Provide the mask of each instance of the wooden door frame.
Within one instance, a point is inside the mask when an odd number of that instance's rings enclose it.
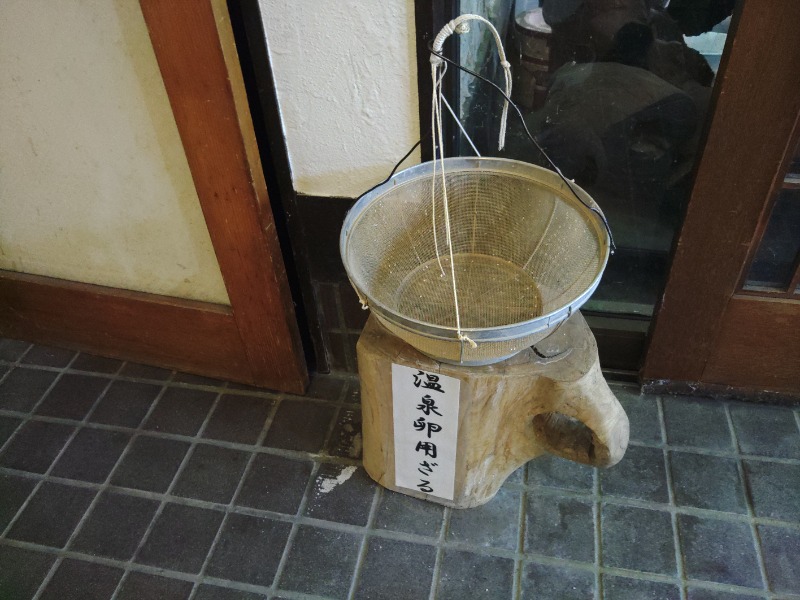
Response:
[[[0,331],[4,336],[73,348],[129,360],[166,365],[174,368],[302,394],[308,378],[292,300],[276,233],[225,0],[139,0],[230,302],[225,306],[0,270]]]
[[[749,369],[763,369],[775,364],[776,356],[746,357],[747,336],[755,332],[751,325],[763,331],[764,323],[743,324],[740,333],[725,325],[725,311],[733,308],[740,315],[745,303],[760,302],[756,298],[735,297],[750,248],[769,204],[767,200],[780,183],[781,165],[792,148],[790,143],[800,110],[800,44],[796,33],[800,17],[800,4],[793,2],[745,0],[737,14],[737,25],[721,69],[707,135],[686,214],[676,245],[666,288],[655,317],[649,347],[641,374],[643,382],[651,389],[695,390],[705,385],[716,390],[725,385],[740,386],[746,380],[724,375],[713,353],[718,344],[739,344],[742,365],[757,358]],[[776,314],[785,320],[786,307],[778,307]]]

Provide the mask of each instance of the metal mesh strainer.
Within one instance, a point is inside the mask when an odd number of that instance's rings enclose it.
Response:
[[[405,170],[361,198],[346,216],[339,242],[343,261],[355,290],[387,328],[425,354],[445,362],[470,365],[487,364],[503,360],[546,337],[554,327],[582,305],[597,287],[609,255],[609,235],[596,215],[573,195],[556,173],[524,162],[491,158],[452,158],[444,160],[449,206],[452,243],[462,331],[476,343],[476,348],[457,339],[449,252],[447,248],[440,184],[436,189],[437,234],[440,259],[436,252],[432,222],[432,162]],[[598,207],[585,191],[573,184],[574,191],[592,208]]]

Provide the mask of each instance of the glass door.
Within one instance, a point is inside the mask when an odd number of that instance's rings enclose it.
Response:
[[[459,0],[456,13],[479,13],[494,23],[504,40],[514,76],[512,97],[523,112],[527,126],[558,167],[592,195],[608,218],[617,246],[597,291],[583,309],[594,329],[612,334],[605,353],[603,336],[597,336],[605,366],[636,369],[645,347],[644,340],[666,280],[673,240],[681,224],[691,188],[694,167],[702,150],[701,143],[721,56],[726,43],[734,2],[696,3],[662,0]],[[458,73],[459,116],[481,154],[506,157],[547,166],[547,162],[527,138],[518,118],[509,115],[506,149],[498,153],[497,136],[502,97],[489,86],[466,73]],[[460,63],[500,82],[502,75],[489,31],[478,25],[458,37]],[[470,155],[474,151],[455,127],[453,154]],[[634,347],[626,350],[619,344],[622,339],[634,340]]]

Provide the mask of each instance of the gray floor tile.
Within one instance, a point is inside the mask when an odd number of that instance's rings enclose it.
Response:
[[[0,409],[22,412],[30,412],[57,377],[57,373],[35,369],[15,368],[7,376],[0,386]]]
[[[216,511],[174,504],[167,504],[155,523],[153,529],[136,559],[138,563],[190,573],[198,573],[217,532],[223,517],[223,513]]]
[[[516,550],[519,537],[519,516],[521,493],[517,491],[501,488],[492,500],[483,505],[476,508],[452,511],[446,540],[469,544],[480,547],[492,547],[510,550]]]
[[[361,543],[360,537],[352,534],[306,526],[300,526],[291,547],[287,562],[279,583],[280,589],[336,598],[346,598],[349,590]]]
[[[417,600],[428,597],[435,559],[435,547],[379,538],[371,538],[369,542],[354,597],[358,600]]]
[[[526,512],[525,543],[525,552],[592,563],[595,555],[593,505],[589,500],[580,500],[549,495],[528,494]]]
[[[744,469],[756,516],[783,520],[800,521],[800,465],[775,463],[764,461],[749,461],[744,461]]]
[[[4,360],[10,362],[18,360],[21,355],[32,345],[28,342],[3,338],[0,341],[0,360]]]
[[[0,598],[11,600],[32,598],[55,560],[56,556],[18,548],[0,545]]]
[[[164,493],[168,488],[184,457],[190,446],[189,443],[146,436],[140,436],[133,441],[131,447],[112,477],[111,483],[118,486]]]
[[[677,585],[668,583],[614,576],[603,575],[603,594],[604,600],[680,600],[680,591]]]
[[[475,554],[473,553],[448,549],[444,551],[440,568],[438,588],[436,598],[440,600],[487,599],[512,598],[514,561],[510,559]]]
[[[2,532],[18,511],[27,498],[33,490],[37,482],[37,480],[20,477],[15,475],[0,473],[0,532]]]
[[[169,388],[163,394],[144,424],[145,429],[190,436],[197,434],[209,411],[216,396],[216,392],[198,390],[186,388]]]
[[[747,523],[708,519],[685,515],[678,515],[678,523],[681,543],[684,559],[686,578],[756,588],[760,588],[762,583],[750,527]]]
[[[159,381],[166,381],[172,374],[172,370],[155,366],[126,362],[119,374],[128,377],[145,379]]]
[[[25,364],[30,364],[40,366],[54,367],[59,368],[67,366],[74,355],[75,351],[65,349],[46,346],[35,345],[24,357],[21,362]]]
[[[356,459],[361,459],[362,455],[362,417],[360,408],[352,409],[346,408],[342,408],[339,413],[338,417],[327,446],[327,453],[334,456]]]
[[[676,505],[745,514],[747,510],[744,492],[744,486],[739,475],[737,460],[733,459],[681,452],[670,452],[670,461]]]
[[[339,465],[323,464],[320,468],[310,493],[310,497],[306,506],[306,514],[311,517],[356,525],[366,525],[377,483],[373,482],[362,468],[346,467]]]
[[[82,420],[86,415],[101,393],[109,383],[108,379],[86,375],[66,374],[61,377],[36,410],[37,414],[67,419]]]
[[[663,405],[667,440],[670,445],[689,446],[725,451],[734,450],[732,438],[723,404],[712,399],[669,397],[664,397],[662,401]]]
[[[132,556],[151,521],[159,505],[158,501],[109,492],[103,492],[70,548],[79,552],[121,560],[129,560]]]
[[[70,426],[60,424],[35,421],[28,421],[17,433],[0,456],[0,466],[41,474],[46,472],[67,441],[74,429]]]
[[[661,449],[637,446],[629,446],[623,459],[616,465],[610,468],[598,470],[601,492],[605,495],[665,503],[669,500],[663,451]]]
[[[80,354],[70,366],[71,369],[100,373],[113,374],[117,372],[122,365],[123,361],[116,359],[88,354]]]
[[[782,528],[762,525],[758,527],[767,576],[772,590],[779,592],[792,593],[800,593],[800,530]]]
[[[22,419],[12,417],[0,416],[0,446],[1,448],[14,432],[22,421]]]
[[[595,575],[590,571],[532,563],[524,565],[521,600],[590,600],[594,599]]]
[[[208,566],[207,574],[213,577],[262,586],[271,586],[291,529],[291,524],[259,517],[236,514],[230,514],[226,521],[217,544]]]
[[[663,442],[659,417],[657,401],[655,396],[639,394],[637,389],[627,386],[612,386],[612,390],[622,405],[628,417],[630,425],[630,441],[652,444],[659,444]]]
[[[789,408],[740,403],[731,404],[730,410],[736,431],[741,452],[748,454],[788,458],[800,458],[800,430],[794,418],[793,412]]]
[[[318,375],[313,377],[308,389],[305,395],[312,398],[324,399],[334,402],[338,401],[346,384],[345,380],[327,376]]]
[[[190,582],[137,572],[130,572],[117,595],[117,600],[186,600],[189,596],[194,585]]]
[[[9,538],[58,548],[62,548],[90,504],[96,492],[92,490],[45,482],[37,491],[14,524],[8,534]]]
[[[605,566],[671,575],[676,575],[676,567],[671,518],[669,513],[654,510],[605,504],[602,508],[601,520],[602,524],[602,561]]]
[[[246,592],[234,589],[221,587],[212,585],[205,584],[200,586],[193,600],[263,600],[268,596],[251,592]],[[272,596],[273,600],[278,597]]]
[[[130,435],[125,433],[87,428],[82,428],[70,442],[53,468],[52,475],[59,477],[101,483],[105,481],[130,440]]]
[[[180,476],[173,491],[175,495],[226,504],[231,500],[250,456],[245,452],[203,444],[198,444],[195,448]]]
[[[273,400],[243,395],[222,395],[203,433],[203,437],[244,444],[255,444],[262,430],[273,405]]]
[[[592,493],[593,487],[594,468],[592,467],[550,455],[545,454],[533,460],[527,464],[527,481],[529,486],[540,486],[565,489]]]
[[[118,568],[84,562],[72,559],[65,559],[59,566],[40,597],[43,600],[106,600],[110,598],[123,574],[123,570]]]
[[[264,454],[257,454],[237,499],[237,504],[243,506],[293,515],[297,513],[314,464],[309,461],[302,461]]]
[[[402,494],[384,488],[376,516],[375,527],[379,529],[398,531],[435,538],[439,535],[443,518],[444,506]]]
[[[322,449],[329,426],[335,410],[332,406],[316,403],[284,400],[279,407],[264,442],[265,446],[284,449],[315,453]]]
[[[89,418],[89,421],[103,424],[134,428],[138,427],[161,388],[157,385],[124,381],[115,381],[106,392]]]
[[[527,463],[522,465],[510,473],[503,484],[503,486],[521,486],[525,484],[526,473],[527,467]]]

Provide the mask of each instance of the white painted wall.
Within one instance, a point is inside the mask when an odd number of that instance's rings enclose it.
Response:
[[[358,0],[260,0],[295,189],[300,193],[311,195],[355,197],[387,176],[392,167],[420,137],[419,127],[414,15],[414,0],[362,1]],[[418,152],[406,164],[419,162]]]
[[[1,0],[0,11],[0,268],[84,282],[228,304],[228,299],[148,35],[138,0]]]

